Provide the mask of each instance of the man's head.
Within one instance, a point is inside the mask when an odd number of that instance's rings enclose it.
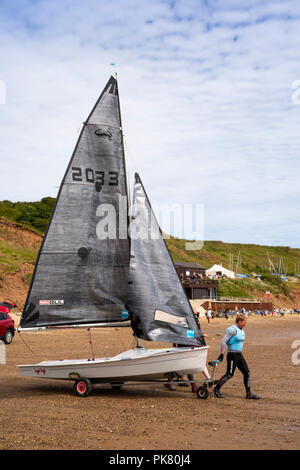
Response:
[[[246,325],[247,321],[247,317],[243,314],[237,314],[236,321],[237,326],[240,328],[244,328]]]

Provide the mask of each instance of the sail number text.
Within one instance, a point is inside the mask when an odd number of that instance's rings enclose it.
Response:
[[[97,183],[102,186],[106,184],[110,186],[118,186],[119,182],[119,177],[118,172],[112,171],[107,172],[95,170],[88,168],[72,167],[72,180],[78,182]]]

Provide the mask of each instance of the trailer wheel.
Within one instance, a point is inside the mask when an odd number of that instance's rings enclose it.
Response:
[[[207,387],[199,387],[197,391],[197,395],[199,399],[207,399],[209,394]]]
[[[77,380],[74,385],[74,389],[77,396],[84,397],[88,396],[91,390],[92,386],[90,380],[87,378],[81,378]]]
[[[125,382],[121,382],[117,383],[111,383],[112,389],[115,390],[120,390],[122,387],[124,383]]]

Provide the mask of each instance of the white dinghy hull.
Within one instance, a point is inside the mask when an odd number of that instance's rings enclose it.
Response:
[[[129,350],[110,358],[103,358],[72,360],[48,361],[44,361],[37,364],[23,365],[17,365],[22,376],[51,379],[69,380],[78,377],[91,379],[90,380],[95,383],[124,382],[129,381],[141,381],[165,379],[172,373],[182,376],[187,374],[191,374],[203,371],[206,365],[208,346],[191,348],[187,347],[182,348],[150,349],[139,348]]]

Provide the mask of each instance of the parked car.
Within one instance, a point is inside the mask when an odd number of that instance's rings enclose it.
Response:
[[[4,343],[9,344],[12,342],[14,335],[15,331],[14,320],[10,317],[8,313],[5,313],[0,311],[0,339],[4,341]]]
[[[6,344],[10,344],[12,341],[15,333],[15,329],[14,320],[10,317],[9,313],[11,309],[16,307],[16,305],[10,302],[4,302],[0,303],[0,340],[3,340]]]
[[[11,302],[10,302],[4,301],[6,302],[1,302],[0,305],[0,311],[6,313],[8,313],[12,308],[16,308],[17,306],[17,305]]]

